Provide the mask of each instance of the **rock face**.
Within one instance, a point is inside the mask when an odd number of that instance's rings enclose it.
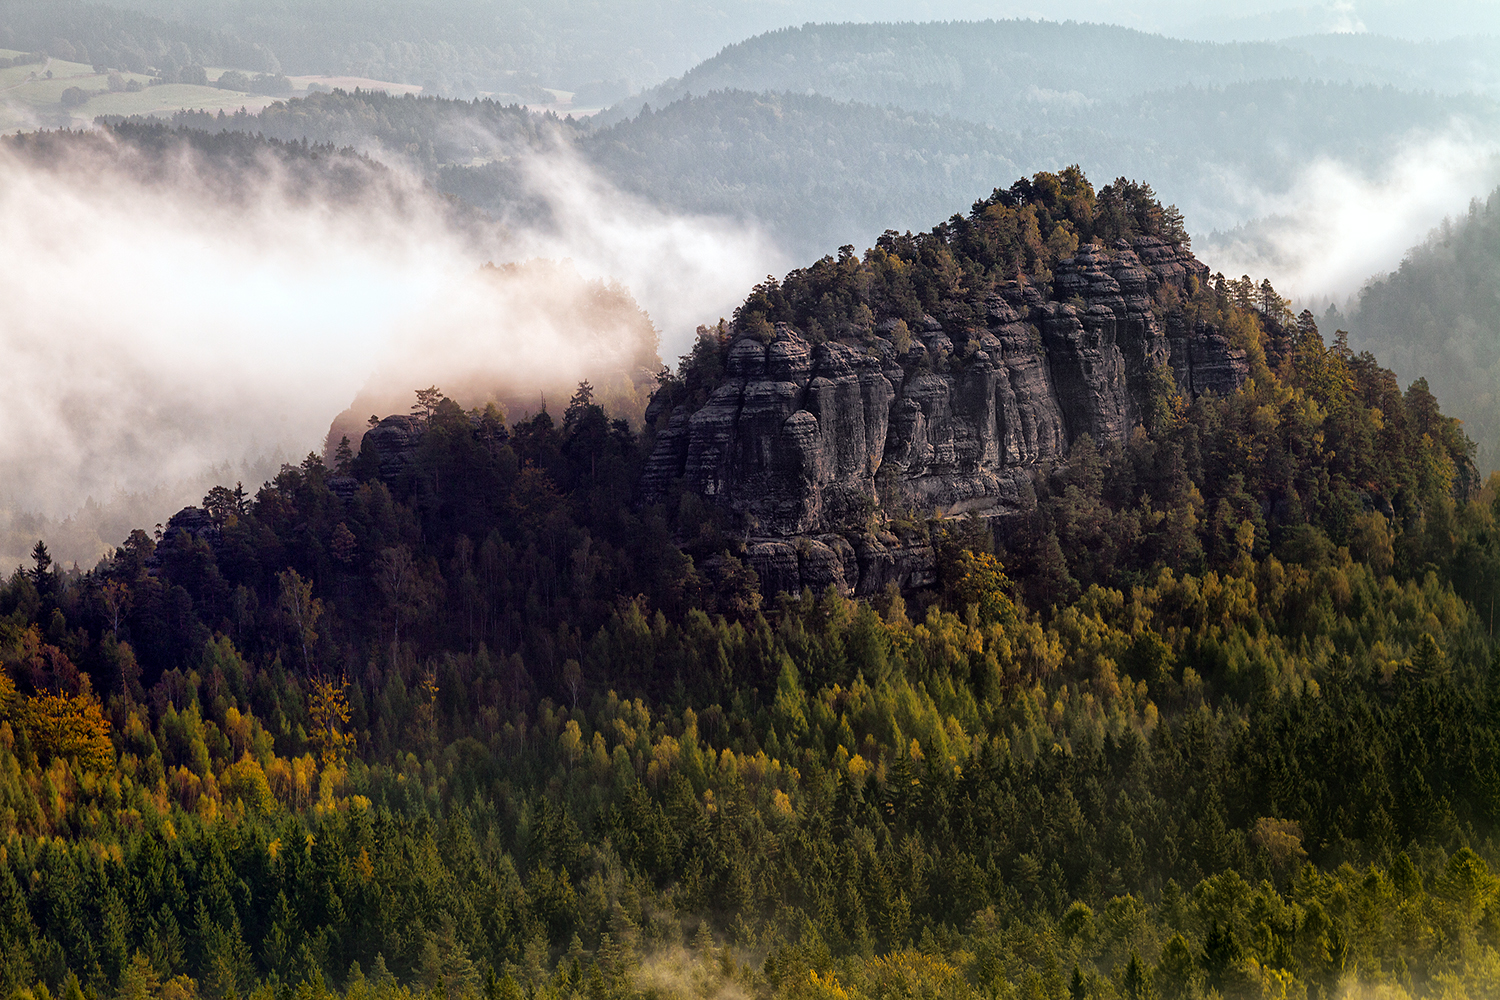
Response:
[[[411,464],[424,430],[424,425],[418,417],[406,415],[394,415],[386,417],[365,433],[361,449],[362,454],[366,449],[376,457],[379,479],[388,484],[395,483]]]
[[[741,517],[749,532],[746,556],[768,592],[832,584],[849,593],[870,594],[893,582],[906,589],[932,582],[933,553],[911,540],[881,539],[862,527],[878,504],[908,506],[917,512],[976,513],[996,520],[1023,513],[1035,502],[1030,485],[1034,471],[1065,457],[1071,444],[1085,433],[1102,443],[1122,440],[1150,406],[1152,373],[1166,366],[1187,395],[1233,392],[1249,374],[1246,358],[1213,329],[1153,313],[1153,297],[1162,284],[1184,289],[1190,277],[1206,278],[1208,269],[1185,251],[1152,237],[1106,249],[1090,246],[1057,265],[1050,299],[1030,284],[1012,282],[991,298],[984,328],[951,329],[929,316],[912,326],[911,348],[899,356],[885,323],[858,345],[836,342],[810,343],[784,324],[770,343],[743,336],[729,347],[724,378],[697,410],[654,399],[646,418],[658,432],[642,485],[648,498],[661,495],[675,479]]]

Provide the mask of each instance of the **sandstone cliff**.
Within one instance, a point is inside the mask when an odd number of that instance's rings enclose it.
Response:
[[[889,337],[896,325],[888,319],[866,336],[813,343],[784,323],[769,337],[740,336],[728,346],[722,377],[702,405],[676,404],[659,392],[646,414],[657,435],[642,486],[647,499],[664,496],[676,481],[731,512],[748,536],[745,554],[767,591],[833,584],[850,593],[874,593],[892,581],[905,588],[932,583],[933,556],[920,540],[873,532],[871,513],[880,506],[947,515],[971,512],[1000,521],[1029,509],[1032,476],[1065,456],[1072,443],[1086,433],[1099,442],[1119,441],[1142,419],[1151,403],[1155,373],[1170,370],[1179,392],[1188,395],[1235,390],[1249,373],[1246,358],[1211,327],[1189,325],[1180,312],[1153,307],[1163,286],[1186,292],[1190,279],[1205,279],[1208,269],[1188,252],[1154,237],[1138,237],[1106,249],[1093,244],[1056,264],[1050,296],[1023,280],[1002,285],[989,300],[984,326],[946,324],[928,315],[912,327],[904,351]]]

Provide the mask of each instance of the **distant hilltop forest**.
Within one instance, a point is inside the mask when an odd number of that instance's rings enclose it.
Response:
[[[1493,599],[1500,581],[1500,480],[1479,481],[1465,433],[1421,380],[1409,385],[1261,283],[1216,275],[1192,258],[1180,218],[1139,181],[1096,185],[1075,168],[1034,174],[919,233],[892,232],[759,285],[661,381],[644,431],[611,416],[582,383],[565,406],[513,421],[496,406],[466,410],[434,386],[325,458],[312,454],[254,490],[224,482],[157,530],[135,529],[97,567],[63,571],[42,539],[0,592],[0,985],[20,998],[368,997],[1157,998],[1487,996],[1500,958],[1499,722]],[[718,461],[703,447],[667,464],[675,430],[711,435],[729,402],[806,445],[795,466],[770,469],[801,484],[872,459],[845,433],[885,383],[904,432],[873,452],[904,473],[786,530],[703,485]],[[867,539],[920,571],[859,594],[847,578],[787,589],[755,569],[755,549],[773,529],[798,567]],[[918,487],[963,462],[1017,491],[1006,510],[923,505]],[[979,443],[994,426],[1056,450]],[[760,451],[747,447],[728,469],[746,491]]]

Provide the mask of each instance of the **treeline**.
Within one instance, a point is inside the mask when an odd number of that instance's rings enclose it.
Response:
[[[19,54],[13,57],[0,58],[0,68],[11,68],[17,66],[31,65],[44,63],[47,57],[45,53],[37,52]]]
[[[1175,250],[1186,250],[1190,241],[1176,206],[1163,206],[1150,186],[1122,177],[1096,191],[1082,170],[1076,164],[1056,173],[1042,171],[974,203],[967,215],[957,215],[923,233],[886,231],[861,260],[850,244],[812,265],[760,283],[734,312],[733,333],[769,337],[777,324],[791,324],[815,342],[843,338],[857,343],[867,341],[876,329],[909,346],[912,327],[932,315],[965,344],[985,324],[992,297],[1002,287],[1019,280],[1033,282],[1042,293],[1050,292],[1054,266],[1090,242],[1112,247],[1116,241],[1148,236]],[[669,394],[688,381],[712,389],[724,371],[722,354],[729,346],[726,330],[716,338],[705,336],[695,350],[695,363],[662,384]],[[1221,278],[1219,290],[1189,304],[1196,317],[1231,328],[1248,322],[1249,303],[1235,313]],[[1246,328],[1239,337],[1250,345],[1258,335]],[[1163,301],[1162,307],[1184,308],[1180,301]],[[1278,310],[1286,308],[1270,290]]]
[[[287,142],[308,141],[330,145],[368,147],[406,157],[435,176],[441,166],[541,150],[551,141],[566,137],[569,128],[554,116],[529,114],[517,104],[505,104],[492,100],[463,101],[437,97],[395,96],[356,89],[353,93],[338,90],[277,102],[257,113],[237,112],[180,111],[173,115],[172,125],[210,132],[229,131],[257,134]],[[495,194],[473,201],[483,207],[498,207],[499,199]]]
[[[466,412],[435,389],[420,391],[402,448],[350,443],[282,471],[256,492],[221,486],[154,534],[139,530],[91,571],[60,573],[42,543],[0,591],[0,984],[33,996],[442,996],[1087,997],[1328,996],[1359,985],[1397,996],[1483,996],[1500,962],[1497,820],[1500,720],[1491,598],[1500,579],[1500,481],[1478,489],[1463,432],[1419,382],[1402,393],[1391,374],[1287,310],[1270,286],[1219,280],[1158,307],[1224,328],[1253,351],[1253,380],[1233,396],[1183,400],[1164,387],[1147,424],[1117,447],[1078,441],[1067,463],[1039,479],[1036,515],[999,543],[979,521],[877,512],[935,546],[939,585],[857,602],[835,592],[763,595],[733,526],[694,494],[640,508],[634,489],[651,442],[605,414],[584,384],[562,412],[511,422],[495,407]],[[881,266],[911,275],[916,304],[947,318],[967,301],[963,282],[923,292],[964,244],[969,262],[1002,247],[953,222],[840,262],[826,294],[855,302]],[[1064,171],[998,192],[964,225],[1007,233],[1006,211],[1101,234],[1100,192]],[[711,333],[665,385],[668,392],[711,389],[726,341]],[[1111,189],[1159,225],[1163,207],[1137,185]],[[762,287],[736,321],[758,314]]]
[[[470,206],[410,180],[357,149],[301,140],[283,140],[245,132],[174,127],[148,117],[99,116],[93,130],[65,130],[20,133],[0,139],[8,152],[35,168],[63,173],[109,169],[120,177],[144,185],[171,185],[185,197],[207,193],[217,199],[246,203],[274,194],[295,205],[339,205],[378,197],[384,206],[399,212],[439,213],[458,235],[473,238],[476,246],[488,248],[494,220]]]

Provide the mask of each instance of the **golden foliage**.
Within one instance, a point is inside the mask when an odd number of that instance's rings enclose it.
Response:
[[[76,759],[81,766],[90,771],[102,771],[112,768],[115,758],[110,736],[110,725],[103,715],[98,701],[88,691],[75,696],[47,693],[23,700],[16,713],[39,760]]]

